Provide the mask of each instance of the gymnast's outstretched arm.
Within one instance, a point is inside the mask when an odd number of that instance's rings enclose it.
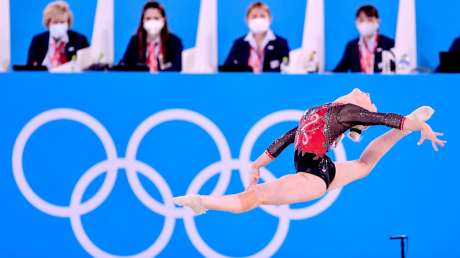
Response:
[[[435,151],[439,151],[437,145],[443,145],[445,142],[436,137],[442,135],[442,134],[434,132],[428,124],[424,121],[391,113],[383,113],[371,112],[359,106],[352,104],[346,104],[338,114],[338,121],[351,127],[357,125],[362,125],[366,126],[371,125],[383,125],[408,132],[413,131],[421,131],[421,137],[418,143],[420,145],[427,139],[432,141],[432,145]]]
[[[348,127],[352,127],[358,125],[368,126],[373,125],[384,125],[393,128],[398,129],[402,129],[406,119],[405,117],[397,114],[391,113],[384,113],[372,112],[365,109],[357,105],[351,104],[345,104],[338,113],[337,117],[337,121],[347,126]]]
[[[283,150],[288,146],[294,142],[297,129],[297,126],[287,132],[283,135],[272,142],[266,150],[255,160],[251,166],[251,170],[252,170],[250,182],[248,189],[257,184],[260,176],[260,168],[266,166],[273,160],[280,155]]]

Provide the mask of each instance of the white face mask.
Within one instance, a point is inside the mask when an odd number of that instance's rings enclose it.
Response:
[[[365,37],[373,35],[377,32],[379,28],[379,24],[378,23],[370,22],[361,22],[356,24],[358,32],[359,30],[360,35]]]
[[[162,19],[157,20],[155,19],[145,21],[143,26],[149,35],[158,35],[164,26],[164,20]]]
[[[248,21],[248,26],[251,32],[254,33],[260,33],[267,32],[270,28],[270,22],[268,18],[255,18]]]
[[[52,37],[57,39],[61,38],[65,36],[68,30],[68,24],[66,23],[60,23],[56,24],[52,24],[49,26],[49,30],[50,34]]]

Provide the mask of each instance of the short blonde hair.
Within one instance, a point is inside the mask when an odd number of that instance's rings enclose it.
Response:
[[[246,17],[248,18],[250,14],[254,9],[259,8],[260,8],[267,12],[268,16],[272,17],[271,16],[271,12],[269,7],[265,3],[258,1],[259,2],[252,3],[248,8],[246,13]]]
[[[68,21],[69,27],[71,27],[73,20],[73,15],[71,10],[70,7],[67,2],[58,0],[60,1],[55,1],[48,4],[45,8],[43,12],[43,25],[48,28],[52,18],[57,15],[66,14],[68,17]]]

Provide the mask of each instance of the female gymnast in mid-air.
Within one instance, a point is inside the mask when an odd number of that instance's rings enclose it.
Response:
[[[426,122],[434,112],[432,108],[425,106],[419,108],[406,117],[392,113],[377,113],[377,108],[372,102],[369,94],[355,88],[351,93],[341,97],[330,103],[308,109],[301,117],[298,125],[273,142],[267,149],[252,165],[251,181],[245,191],[240,193],[220,196],[188,195],[174,198],[175,204],[190,207],[195,214],[201,214],[209,210],[218,210],[239,213],[246,212],[261,205],[282,205],[309,201],[320,197],[328,191],[342,187],[352,182],[367,176],[383,156],[401,139],[413,131],[421,131],[421,137],[417,145],[422,144],[426,139],[430,140],[435,151],[439,150],[438,145],[443,147],[446,142],[437,138],[443,134],[434,132]],[[338,143],[346,131],[350,130],[350,138],[357,140],[362,130],[371,125],[383,125],[393,128],[370,143],[360,157],[356,160],[335,163],[326,155],[327,151]],[[260,168],[265,166],[273,160],[292,142],[295,146],[294,162],[297,173],[286,175],[274,181],[261,184],[257,184],[260,176]]]

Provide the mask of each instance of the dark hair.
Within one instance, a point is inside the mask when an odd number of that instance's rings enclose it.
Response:
[[[166,14],[164,7],[159,3],[155,1],[148,1],[143,7],[141,16],[139,24],[137,29],[137,33],[139,48],[139,56],[140,60],[144,60],[145,52],[146,54],[147,36],[147,31],[144,29],[143,22],[146,11],[151,8],[158,9],[160,13],[164,19],[164,26],[160,32],[161,48],[160,52],[163,56],[163,60],[167,60],[166,51],[166,42],[169,38],[169,32],[167,23]]]
[[[359,7],[356,13],[356,18],[358,18],[359,17],[361,13],[363,13],[368,17],[374,17],[378,19],[379,18],[379,14],[377,8],[371,5],[364,5],[360,7]]]
[[[259,1],[254,3],[249,6],[246,13],[246,17],[248,17],[249,16],[251,11],[256,8],[261,8],[265,10],[268,14],[270,16],[271,16],[271,12],[269,8],[265,3]]]

